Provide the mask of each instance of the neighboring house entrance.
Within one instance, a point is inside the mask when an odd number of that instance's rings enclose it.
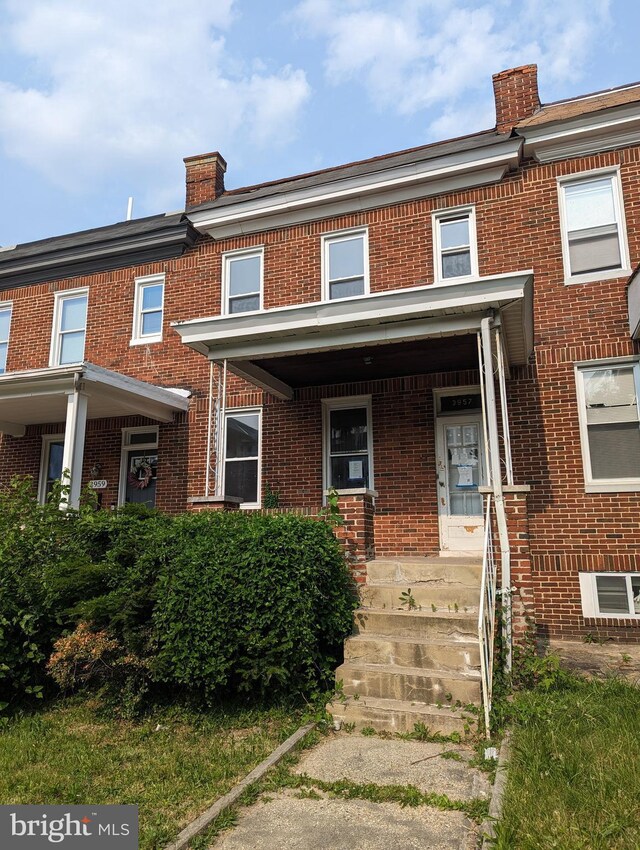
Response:
[[[156,482],[158,455],[158,438],[157,429],[139,428],[124,429],[123,436],[123,457],[121,469],[121,493],[120,502],[143,504],[151,508],[155,507]]]
[[[477,488],[485,482],[485,458],[482,419],[480,412],[475,412],[481,405],[479,389],[466,393],[441,395],[437,400],[439,413],[436,423],[437,478],[440,537],[441,549],[446,551],[475,552],[481,550],[483,543],[483,499]],[[461,415],[458,411],[466,409],[470,411]]]

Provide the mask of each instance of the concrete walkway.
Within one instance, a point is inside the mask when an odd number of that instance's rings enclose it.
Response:
[[[475,850],[479,845],[480,828],[462,812],[444,810],[436,805],[403,806],[394,802],[373,802],[368,799],[343,799],[318,787],[314,780],[329,784],[345,779],[360,785],[391,786],[412,786],[425,794],[445,795],[452,801],[488,800],[491,788],[484,774],[467,763],[475,754],[470,747],[460,744],[437,744],[363,736],[359,733],[333,733],[311,750],[305,751],[292,772],[310,779],[303,789],[285,789],[241,811],[235,828],[220,835],[212,847],[216,850],[324,850],[464,850]],[[442,758],[442,752],[455,753],[454,758]]]

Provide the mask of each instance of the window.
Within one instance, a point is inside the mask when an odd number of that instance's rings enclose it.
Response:
[[[585,617],[632,618],[640,618],[640,573],[579,573],[583,613]]]
[[[44,504],[49,496],[55,483],[61,480],[63,469],[64,435],[47,435],[43,437],[41,460],[39,491],[39,499],[40,503]]]
[[[84,357],[87,312],[88,290],[84,289],[61,293],[57,293],[55,297],[50,366],[57,366],[82,362]]]
[[[260,502],[260,466],[261,410],[235,410],[226,413],[225,422],[224,495],[243,498],[242,507],[258,507]]]
[[[435,276],[436,282],[477,277],[478,272],[475,219],[475,208],[466,208],[435,213],[433,217]]]
[[[329,400],[324,403],[325,435],[324,443],[325,447],[325,489],[333,487],[338,490],[355,489],[372,489],[373,484],[371,422],[371,402],[369,397]]]
[[[0,374],[6,372],[6,367],[10,327],[12,312],[12,304],[8,302],[0,303]]]
[[[263,250],[260,248],[223,255],[223,313],[230,314],[258,310],[262,308]]]
[[[609,364],[595,365],[585,365],[577,367],[577,383],[582,446],[587,492],[602,492],[640,489],[640,422],[638,412],[638,388],[640,384],[639,363],[613,361]]]
[[[626,242],[621,188],[619,173],[600,174],[585,179],[564,180],[559,183],[563,249],[566,279],[576,282],[600,279],[617,275],[622,270],[627,270],[629,265]]]
[[[369,292],[368,269],[368,238],[367,231],[359,231],[323,236],[323,257],[322,261],[323,275],[323,299],[331,300],[357,296],[365,294]]]
[[[121,466],[120,473],[119,504],[130,503],[143,504],[151,508],[155,507],[156,501],[156,492],[158,457],[158,429],[145,427],[123,429]]]
[[[137,344],[157,342],[162,340],[163,305],[164,297],[164,274],[135,279],[135,288],[133,328],[131,344]]]

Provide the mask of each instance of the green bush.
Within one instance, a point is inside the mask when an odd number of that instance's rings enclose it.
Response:
[[[140,557],[140,565],[148,561],[158,564],[159,581],[153,619],[153,630],[157,644],[156,675],[163,680],[194,688],[209,696],[216,693],[258,692],[262,695],[309,693],[326,674],[350,629],[354,598],[351,581],[340,547],[327,523],[293,515],[206,514],[180,516],[156,543],[157,548]]]
[[[355,596],[341,550],[327,522],[287,514],[209,513],[166,516],[154,511],[125,508],[114,512],[96,511],[90,503],[76,511],[59,511],[60,492],[42,507],[32,497],[30,481],[16,480],[0,494],[0,701],[5,707],[41,695],[48,681],[45,670],[47,659],[63,645],[65,670],[54,678],[67,687],[130,689],[173,689],[208,698],[246,693],[273,696],[313,693],[333,664],[350,629]],[[87,630],[105,638],[111,674],[87,662]],[[61,672],[60,662],[50,672]]]

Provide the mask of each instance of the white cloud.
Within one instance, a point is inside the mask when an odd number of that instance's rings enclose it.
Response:
[[[72,192],[94,189],[117,172],[153,175],[147,202],[172,198],[173,207],[181,202],[175,173],[184,156],[214,149],[232,151],[237,160],[267,146],[282,146],[295,135],[296,122],[310,91],[304,71],[285,66],[268,72],[261,61],[236,60],[227,47],[224,31],[232,24],[235,12],[232,0],[192,0],[186,5],[178,0],[109,0],[105,3],[89,3],[78,0],[8,0],[3,27],[4,42],[29,69],[29,77],[38,83],[27,85],[0,79],[0,144],[8,155],[39,171],[47,180]]]
[[[483,126],[494,124],[489,81],[492,73],[511,67],[537,61],[543,82],[554,83],[578,80],[609,23],[609,0],[586,0],[578,5],[574,0],[494,0],[485,3],[472,0],[349,0],[302,0],[291,14],[301,33],[325,40],[325,75],[335,86],[351,79],[362,83],[371,101],[381,110],[391,109],[404,116],[428,109],[431,133],[447,129],[458,135],[478,128],[477,117],[486,116]]]

